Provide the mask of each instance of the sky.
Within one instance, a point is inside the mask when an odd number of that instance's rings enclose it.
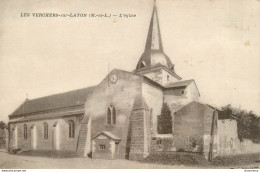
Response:
[[[10,114],[25,100],[26,96],[31,99],[95,85],[99,83],[114,68],[130,71],[134,70],[139,59],[144,50],[147,33],[153,6],[153,0],[77,0],[73,1],[65,0],[0,0],[0,7],[0,120],[7,122]],[[184,79],[195,79],[201,96],[199,101],[219,107],[229,104],[235,107],[253,111],[259,115],[260,109],[260,33],[260,0],[157,0],[158,15],[164,51],[170,58],[175,65],[175,72]],[[133,14],[137,17],[120,18],[116,17],[105,18],[73,17],[21,17],[21,13],[44,13],[75,14],[79,13],[110,14]]]

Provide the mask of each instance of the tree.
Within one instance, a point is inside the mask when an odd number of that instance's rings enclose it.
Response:
[[[0,123],[0,129],[4,129],[8,127],[7,126],[2,120]]]
[[[260,143],[260,117],[255,114],[251,111],[246,111],[239,108],[235,108],[230,105],[228,105],[222,108],[222,110],[226,112],[230,112],[231,110],[232,115],[233,115],[237,118],[238,138],[242,141],[245,139],[249,139],[253,142],[256,143]]]
[[[163,103],[162,110],[161,108],[161,113],[158,117],[158,133],[161,134],[171,134],[172,132],[172,119],[171,112],[167,103]]]
[[[6,133],[4,129],[8,127],[7,126],[2,120],[0,123],[0,148],[5,148],[6,144]]]

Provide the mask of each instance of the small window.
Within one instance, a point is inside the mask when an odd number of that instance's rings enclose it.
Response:
[[[170,78],[168,74],[167,76],[167,81],[169,81],[169,77]]]
[[[24,124],[24,139],[27,139],[27,126],[28,125]]]
[[[44,139],[48,139],[48,124],[46,123],[44,123]]]
[[[69,138],[74,138],[75,134],[75,127],[74,122],[75,121],[71,120],[69,122]]]
[[[184,90],[183,91],[182,89],[181,94],[184,94]]]
[[[99,149],[101,150],[105,150],[106,146],[102,144],[103,145],[99,145]]]

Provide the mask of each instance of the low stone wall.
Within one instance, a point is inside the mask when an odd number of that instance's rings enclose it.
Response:
[[[151,140],[151,153],[157,152],[170,151],[176,151],[176,148],[174,146],[174,136],[171,134],[161,134],[159,135],[153,136]]]
[[[239,148],[238,154],[247,154],[256,153],[260,153],[260,144],[253,143],[251,140],[245,139],[244,141],[240,142],[238,146]]]

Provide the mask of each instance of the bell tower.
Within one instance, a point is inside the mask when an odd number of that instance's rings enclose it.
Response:
[[[145,49],[136,67],[135,72],[143,75],[148,77],[149,78],[162,85],[166,85],[169,83],[175,82],[181,80],[181,77],[176,74],[174,70],[174,65],[171,61],[169,57],[164,53],[163,48],[160,29],[159,25],[159,21],[157,11],[156,2],[154,2],[154,5],[151,19],[150,23],[147,37],[146,42]]]

